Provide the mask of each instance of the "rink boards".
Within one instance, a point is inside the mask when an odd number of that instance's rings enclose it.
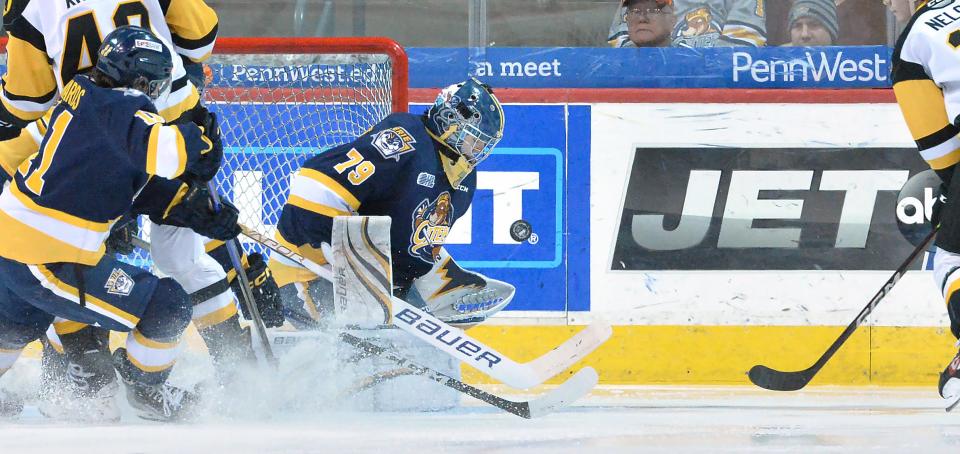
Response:
[[[521,361],[534,358],[592,321],[614,324],[615,336],[587,360],[607,383],[746,383],[745,371],[758,362],[785,369],[807,367],[853,318],[911,249],[894,220],[897,190],[909,176],[924,169],[889,91],[838,91],[782,96],[783,92],[619,90],[607,97],[594,90],[502,90],[508,123],[498,151],[481,166],[474,206],[459,220],[448,239],[449,250],[465,266],[517,285],[517,296],[508,311],[472,333]],[[945,311],[929,272],[918,271],[930,258],[924,257],[881,304],[867,326],[858,331],[814,383],[916,385],[932,384],[953,348]],[[530,221],[537,236],[521,245],[508,237],[509,224],[520,218]],[[231,143],[227,153],[249,152],[248,144]],[[422,103],[433,98],[425,90],[413,100]],[[484,377],[466,372],[466,377],[483,382]],[[410,110],[420,113],[425,106],[416,103]]]
[[[759,363],[786,370],[807,368],[853,319],[913,247],[900,233],[894,216],[898,189],[909,176],[925,169],[891,96],[880,91],[864,93],[824,92],[786,98],[768,94],[704,91],[705,104],[687,93],[676,97],[656,90],[622,90],[614,97],[630,102],[578,102],[577,90],[567,90],[560,104],[539,104],[553,97],[519,90],[506,94],[506,102],[537,100],[538,104],[512,104],[514,110],[564,109],[568,140],[566,231],[566,311],[557,301],[539,297],[534,310],[507,312],[492,325],[473,329],[476,335],[521,360],[531,359],[570,336],[583,324],[599,320],[615,325],[614,337],[584,363],[596,367],[605,383],[703,383],[746,384],[746,370]],[[929,271],[930,255],[919,261],[823,371],[813,384],[864,385],[932,385],[954,350],[944,306]],[[507,140],[526,140],[550,129],[542,123],[518,125],[508,112]],[[570,199],[586,190],[581,174],[589,174],[589,200]],[[575,221],[589,215],[588,235]],[[542,271],[526,269],[523,277],[535,276]],[[578,139],[589,136],[589,147],[583,148]],[[520,286],[517,300],[530,298]],[[467,377],[483,381],[485,377],[468,373]],[[578,161],[586,151],[590,163]],[[589,125],[576,121],[588,115]]]

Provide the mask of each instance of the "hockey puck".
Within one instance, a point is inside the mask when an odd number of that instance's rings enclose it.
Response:
[[[510,235],[513,240],[518,242],[522,242],[527,240],[531,235],[533,233],[531,224],[525,220],[520,219],[516,221],[511,224],[510,229]]]

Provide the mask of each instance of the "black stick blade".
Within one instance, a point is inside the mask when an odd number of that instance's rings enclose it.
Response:
[[[748,375],[751,382],[757,386],[765,389],[777,391],[794,391],[804,388],[810,381],[812,377],[808,370],[789,372],[778,371],[762,365],[756,365],[749,370]]]

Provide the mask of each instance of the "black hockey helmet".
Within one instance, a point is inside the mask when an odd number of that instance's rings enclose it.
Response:
[[[96,69],[113,82],[116,86],[137,89],[154,100],[170,86],[173,64],[171,52],[163,42],[149,30],[140,27],[127,25],[119,27],[107,35],[99,50]]]

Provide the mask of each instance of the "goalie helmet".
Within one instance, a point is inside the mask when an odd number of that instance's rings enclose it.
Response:
[[[463,158],[471,170],[487,157],[503,136],[504,116],[502,107],[489,86],[474,78],[470,78],[466,81],[444,88],[426,115],[426,125],[436,139],[444,144],[458,156]]]
[[[156,99],[159,95],[168,89],[171,83],[171,75],[173,64],[171,52],[159,38],[146,29],[135,26],[121,26],[107,35],[99,50],[96,69],[116,86],[136,89],[144,93],[152,99]]]

